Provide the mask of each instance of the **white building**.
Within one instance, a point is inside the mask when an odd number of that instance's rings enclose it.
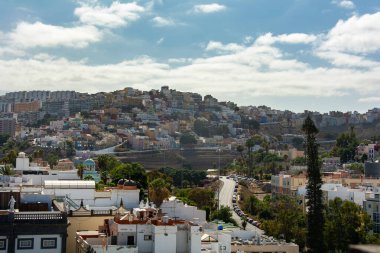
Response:
[[[58,170],[52,170],[48,167],[44,167],[38,166],[34,163],[30,163],[28,158],[24,152],[20,152],[16,160],[16,164],[15,173],[22,175],[22,182],[28,182],[23,185],[43,186],[46,180],[78,180],[79,178],[77,174],[77,170],[66,170],[62,171]]]
[[[159,218],[152,213],[154,209],[142,211],[151,214],[143,214],[142,216],[129,213],[123,216],[117,216],[113,219],[106,220],[102,232],[108,232],[110,237],[106,237],[102,234],[96,231],[77,232],[77,243],[76,252],[81,253],[87,252],[92,249],[94,250],[102,248],[102,245],[107,248],[107,252],[121,252],[116,249],[123,249],[122,252],[135,253],[176,253],[201,252],[201,239],[203,228],[195,223],[182,220],[175,221],[167,216]]]
[[[324,199],[327,202],[331,200],[333,200],[338,197],[344,201],[345,200],[353,202],[361,206],[363,206],[363,202],[365,199],[366,193],[368,192],[366,188],[365,187],[361,188],[356,188],[354,189],[342,186],[342,184],[335,184],[325,183],[327,184],[323,184],[321,188],[323,193]],[[305,185],[298,188],[297,193],[299,196],[304,197],[306,196],[306,185]]]
[[[126,208],[134,208],[139,206],[139,196],[140,190],[136,186],[133,181],[124,180],[119,182],[118,187],[114,187],[106,188],[102,191],[96,191],[95,186],[95,181],[69,180],[47,180],[44,185],[44,194],[50,195],[54,198],[61,198],[68,197],[79,206],[82,200],[86,208],[90,210],[95,208],[104,207],[114,207],[118,206],[122,199]]]
[[[188,205],[183,203],[183,202],[174,198],[175,199],[170,199],[169,201],[165,201],[161,204],[160,208],[164,214],[170,217],[175,217],[183,220],[187,220],[197,222],[198,224],[202,224],[206,223],[206,211],[198,209],[197,207]]]

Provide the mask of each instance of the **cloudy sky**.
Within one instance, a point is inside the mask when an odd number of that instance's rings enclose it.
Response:
[[[279,109],[289,109],[294,111],[315,110],[326,112],[333,110],[352,110],[365,111],[370,108],[380,107],[380,1],[376,0],[202,0],[138,0],[134,1],[68,0],[31,0],[0,1],[0,94],[16,90],[73,90],[84,92],[112,91],[129,86],[145,90],[158,89],[164,84],[178,90],[197,92],[203,95],[211,94],[221,100],[233,101],[241,105],[266,105]]]

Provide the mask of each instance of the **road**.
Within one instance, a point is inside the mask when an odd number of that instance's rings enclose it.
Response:
[[[233,219],[237,221],[238,225],[241,226],[241,219],[233,210],[232,199],[236,182],[235,181],[231,179],[227,179],[226,177],[223,177],[219,180],[223,181],[223,185],[219,196],[220,200],[219,205],[228,206],[232,209],[233,217]],[[246,230],[250,230],[254,231],[259,234],[264,234],[264,231],[249,223],[247,223]]]

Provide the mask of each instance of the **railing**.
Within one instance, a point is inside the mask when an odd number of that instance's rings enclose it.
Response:
[[[91,210],[91,216],[103,216],[108,215],[112,216],[113,214],[113,210],[111,209],[107,210]]]
[[[13,216],[13,221],[14,223],[35,224],[66,224],[67,222],[67,216],[65,213],[57,212],[23,212],[19,213],[10,213],[9,215]]]
[[[66,196],[66,200],[69,205],[70,206],[74,208],[74,209],[78,209],[79,207],[79,205],[74,202],[71,198],[67,197]],[[65,201],[65,197],[63,196],[57,196],[56,199],[58,201],[63,202]]]

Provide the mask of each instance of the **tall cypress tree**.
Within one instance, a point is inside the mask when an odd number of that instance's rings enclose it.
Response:
[[[307,226],[308,230],[307,237],[307,245],[309,249],[309,252],[316,253],[323,253],[324,251],[323,229],[324,225],[323,214],[322,191],[321,189],[322,181],[320,171],[320,163],[318,157],[318,145],[316,142],[316,134],[319,132],[309,115],[305,120],[302,129],[306,136],[306,152],[307,166],[308,180],[306,197],[308,210],[307,215]]]

